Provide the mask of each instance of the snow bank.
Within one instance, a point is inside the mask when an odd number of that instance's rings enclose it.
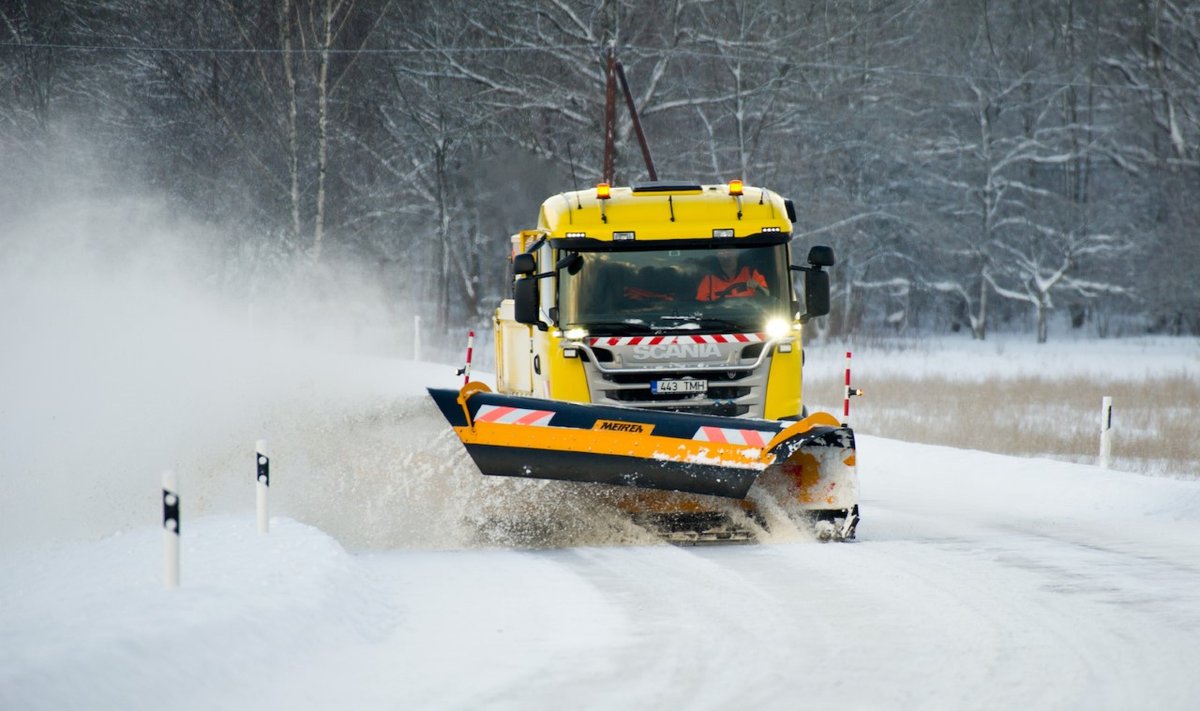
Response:
[[[157,528],[143,528],[96,542],[0,551],[0,640],[0,709],[131,708],[157,704],[171,708],[221,708],[230,697],[253,698],[254,689],[281,664],[352,636],[377,634],[386,605],[368,595],[358,563],[326,534],[286,519],[274,519],[271,536],[259,536],[252,516],[183,521],[181,589],[166,592],[162,586],[161,534]]]
[[[160,530],[147,527],[100,541],[0,551],[0,700],[3,709],[125,709],[157,704],[174,709],[370,707],[482,707],[493,690],[507,685],[530,669],[552,664],[562,656],[614,645],[627,631],[599,593],[550,560],[509,552],[417,553],[352,556],[322,531],[287,519],[274,518],[270,535],[258,535],[253,516],[214,516],[183,524],[181,588],[162,589]]]
[[[1103,470],[1098,467],[903,442],[858,434],[857,462],[864,475],[863,508],[899,506],[910,512],[992,523],[1003,520],[1009,525],[1053,528],[1078,526],[1119,532],[1127,526],[1146,531],[1174,529],[1180,523],[1200,526],[1200,483]]]

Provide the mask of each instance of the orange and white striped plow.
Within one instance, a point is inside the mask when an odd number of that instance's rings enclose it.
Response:
[[[587,482],[743,500],[759,480],[772,489],[774,498],[784,497],[792,508],[846,521],[859,503],[853,432],[826,413],[818,413],[796,422],[721,417],[556,401],[494,393],[475,381],[460,391],[429,389],[432,396],[482,473],[489,475]]]

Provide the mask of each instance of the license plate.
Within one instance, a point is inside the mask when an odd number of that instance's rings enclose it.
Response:
[[[689,379],[670,379],[666,380],[656,380],[651,382],[651,391],[656,394],[665,393],[703,393],[707,392],[707,380]]]

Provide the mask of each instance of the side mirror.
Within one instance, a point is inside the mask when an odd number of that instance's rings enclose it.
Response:
[[[832,267],[835,263],[834,253],[832,247],[819,245],[811,248],[808,255],[808,262],[812,265],[818,267]]]
[[[829,273],[816,269],[805,272],[805,292],[806,320],[817,317],[827,315],[830,311],[830,288]]]
[[[566,253],[560,258],[556,264],[556,270],[560,270],[566,268],[569,275],[575,275],[580,271],[583,265],[583,257],[578,253]]]
[[[811,248],[808,257],[809,266],[804,267],[793,265],[790,270],[804,272],[805,278],[804,290],[806,311],[802,318],[804,321],[829,314],[831,309],[830,282],[828,272],[822,271],[822,267],[832,267],[835,262],[834,254],[831,247],[818,245]]]
[[[514,317],[517,322],[528,325],[536,325],[540,324],[539,313],[539,297],[538,280],[534,278],[518,279],[514,284]],[[528,256],[532,259],[531,255],[516,255],[519,256]],[[516,265],[516,260],[514,260],[514,268]]]
[[[527,275],[536,272],[536,262],[533,255],[528,253],[522,253],[514,256],[513,261],[513,271],[515,275]]]

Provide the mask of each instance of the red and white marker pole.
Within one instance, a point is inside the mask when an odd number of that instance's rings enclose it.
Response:
[[[168,470],[162,474],[162,495],[164,558],[164,586],[168,589],[178,588],[180,580],[180,505],[175,472]]]
[[[266,440],[256,440],[256,508],[258,528],[259,533],[264,534],[269,533],[269,524],[267,495],[269,490],[269,464],[270,460]]]
[[[844,388],[843,426],[849,426],[850,422],[850,397],[859,396],[863,394],[862,390],[851,387],[851,363],[852,353],[847,351],[845,357]]]
[[[466,356],[466,360],[464,370],[464,386],[469,383],[473,352],[473,347],[474,331],[469,329]]]

